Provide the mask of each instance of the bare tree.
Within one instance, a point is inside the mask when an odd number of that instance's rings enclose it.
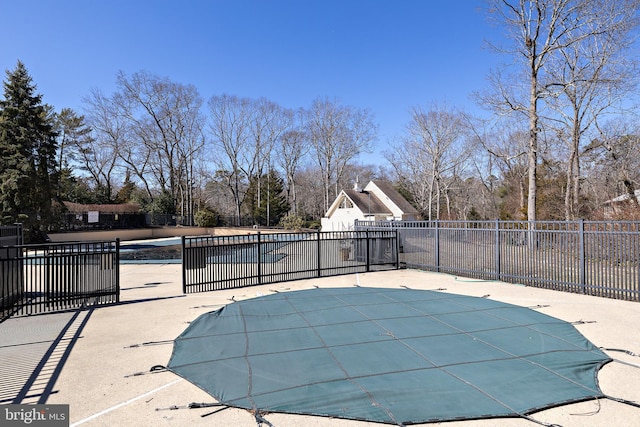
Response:
[[[241,208],[246,192],[249,177],[244,174],[246,167],[243,163],[243,157],[249,149],[249,141],[251,121],[250,100],[225,94],[220,96],[215,96],[209,99],[208,104],[210,113],[209,118],[209,129],[213,139],[213,143],[219,153],[217,157],[217,168],[216,175],[224,178],[231,193],[235,204],[235,214],[239,218],[241,214]]]
[[[113,100],[125,122],[128,130],[127,146],[121,145],[121,156],[141,180],[149,180],[141,172],[138,165],[142,164],[153,175],[154,183],[161,192],[168,193],[174,202],[175,210],[189,214],[193,212],[193,202],[188,189],[193,186],[191,172],[193,168],[192,162],[197,152],[204,149],[203,122],[200,111],[202,100],[194,86],[181,84],[144,72],[139,72],[129,76],[121,72],[117,79],[118,92],[114,95]],[[148,189],[153,185],[146,184]]]
[[[588,38],[596,38],[608,29],[609,22],[601,8],[604,3],[611,3],[603,0],[491,0],[490,15],[506,29],[509,47],[501,48],[494,46],[497,50],[514,58],[519,72],[514,75],[506,75],[499,71],[493,73],[490,77],[493,87],[492,93],[488,96],[479,96],[482,102],[492,106],[499,112],[517,112],[525,115],[528,122],[528,196],[527,217],[531,222],[536,220],[537,178],[539,135],[543,128],[540,122],[541,101],[550,95],[548,84],[552,83],[546,77],[548,62],[556,55]],[[516,86],[519,81],[524,82],[522,87]]]
[[[262,198],[260,180],[272,166],[275,161],[272,157],[276,144],[291,126],[292,117],[290,113],[278,105],[264,98],[252,99],[226,95],[211,97],[208,102],[209,110],[209,130],[219,154],[217,158],[217,177],[225,176],[228,188],[234,199],[236,216],[240,217],[247,194],[249,183],[256,180],[258,189],[255,202],[259,205]]]
[[[89,95],[83,99],[88,122],[92,129],[94,138],[103,149],[110,149],[116,169],[120,168],[131,171],[138,179],[148,196],[153,198],[150,181],[146,178],[152,175],[149,167],[150,153],[140,145],[136,143],[130,132],[128,122],[120,107],[122,103],[121,96],[116,93],[112,96],[107,96],[97,89],[92,89]]]
[[[287,113],[290,118],[290,126],[280,137],[275,149],[276,157],[276,162],[284,172],[287,195],[288,200],[291,207],[291,212],[296,215],[298,214],[297,192],[297,183],[296,176],[303,160],[310,150],[304,127],[304,119],[305,113],[302,109],[296,112],[290,111]]]
[[[499,181],[503,187],[502,202],[500,216],[519,220],[526,219],[527,203],[527,179],[528,175],[527,162],[528,134],[522,129],[517,121],[500,118],[494,122],[480,119],[465,115],[465,123],[472,136],[472,144],[480,148],[475,152],[488,154],[487,158],[480,154],[472,162],[485,189],[490,193],[494,194],[497,190],[496,186]]]
[[[322,184],[322,172],[315,164],[307,164],[299,169],[296,180],[298,188],[302,190],[298,192],[298,204],[299,214],[303,214],[312,219],[318,219],[323,217],[326,212],[323,196],[325,190]]]
[[[409,139],[402,139],[401,143],[395,147],[392,151],[385,154],[386,158],[392,166],[399,186],[407,191],[411,196],[413,202],[423,218],[429,217],[431,211],[430,207],[431,193],[429,164],[429,160],[425,157],[425,153],[421,150],[416,142]]]
[[[337,101],[325,98],[314,100],[310,109],[307,123],[309,138],[312,144],[318,167],[322,170],[321,180],[323,188],[323,205],[326,212],[338,192],[338,184],[348,163],[361,153],[367,151],[377,134],[377,127],[374,123],[372,114],[368,110],[347,106],[340,105]]]
[[[94,89],[83,100],[87,114],[87,122],[92,129],[91,138],[86,139],[78,146],[77,159],[81,164],[81,169],[87,171],[98,186],[105,186],[108,193],[108,201],[111,201],[111,190],[113,186],[113,175],[119,168],[125,151],[123,147],[127,147],[127,126],[112,99],[106,96],[98,90]],[[145,167],[145,162],[141,162],[137,167],[144,173]]]
[[[265,98],[259,98],[250,102],[251,108],[250,133],[251,143],[246,153],[246,160],[242,163],[245,167],[244,172],[250,182],[257,181],[255,206],[260,206],[263,198],[261,180],[272,168],[273,161],[272,154],[277,143],[285,132],[290,128],[293,117],[289,112],[273,102]],[[269,209],[270,195],[266,196],[267,204],[266,209],[268,217]]]
[[[199,113],[200,107],[200,103],[188,103],[188,108],[194,108],[195,110],[191,115],[188,111],[184,116],[181,125],[175,128],[172,137],[181,142],[177,146],[177,152],[178,166],[174,173],[178,176],[176,180],[179,191],[179,203],[181,216],[189,222],[186,225],[193,225],[192,221],[194,217],[196,205],[195,194],[197,184],[200,180],[196,174],[203,175],[202,160],[204,154],[206,143],[206,139],[204,133],[204,117]]]
[[[636,208],[640,207],[640,204],[635,194],[637,189],[640,185],[640,160],[637,155],[640,150],[640,133],[636,125],[629,122],[628,118],[621,120],[613,120],[602,126],[598,126],[599,137],[593,140],[584,148],[584,153],[591,168],[590,172],[585,174],[587,183],[591,190],[591,197],[595,202],[596,206],[601,207],[605,201],[625,194],[630,205]]]
[[[401,185],[409,191],[423,216],[429,220],[441,218],[441,201],[446,202],[447,214],[451,215],[449,192],[452,184],[459,176],[462,168],[469,155],[464,144],[465,129],[461,115],[448,107],[435,106],[426,112],[420,107],[411,108],[411,119],[407,127],[407,133],[387,158],[394,168],[400,180]]]
[[[638,0],[602,0],[596,4],[607,21],[601,25],[602,31],[573,44],[559,49],[559,54],[551,59],[547,66],[546,84],[553,96],[547,98],[547,103],[556,114],[549,122],[561,141],[566,144],[568,157],[566,162],[565,219],[574,219],[580,215],[581,153],[584,136],[602,116],[620,106],[624,96],[630,93],[634,87],[636,71],[635,62],[627,54],[631,41],[630,32],[637,27]]]

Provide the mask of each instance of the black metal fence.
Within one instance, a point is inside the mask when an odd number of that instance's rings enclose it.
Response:
[[[22,224],[15,224],[7,226],[0,226],[0,256],[17,258],[18,250],[8,248],[24,243],[23,230]],[[2,320],[4,311],[1,307],[12,306],[18,298],[18,286],[14,286],[9,280],[16,275],[11,266],[6,266],[0,263],[0,280],[2,280],[2,288],[0,288],[0,320]]]
[[[0,319],[12,316],[58,311],[86,306],[119,302],[119,240],[107,242],[78,242],[57,244],[17,245],[0,248]]]
[[[161,226],[190,226],[194,225],[194,219],[192,215],[186,216],[167,214],[131,213],[111,213],[99,212],[93,215],[87,212],[83,213],[65,213],[61,215],[59,223],[53,226],[52,231],[78,231],[99,230],[122,229],[130,229]]]
[[[182,237],[183,293],[191,293],[233,288],[295,280],[362,272],[385,270],[398,268],[398,240],[396,231],[386,231],[285,233],[226,236]]]
[[[640,302],[640,222],[581,221],[403,221],[358,221],[355,228],[359,230],[397,230],[399,234],[400,262],[408,267],[441,272],[486,280],[497,280],[545,288]]]
[[[148,213],[146,214],[141,214],[144,218],[144,222],[143,226],[149,227],[158,226],[192,226],[195,224],[193,215],[187,215],[163,214],[154,214]]]
[[[117,214],[100,212],[97,216],[93,217],[88,212],[83,213],[66,213],[61,216],[60,223],[56,225],[57,231],[79,231],[98,230],[121,229],[142,228],[148,226],[146,219],[145,214],[141,214],[121,213]]]
[[[92,215],[88,212],[78,213],[67,213],[60,214],[60,218],[56,224],[52,225],[51,231],[78,231],[124,229],[169,226],[191,226],[196,225],[194,215],[161,214],[162,213],[113,213],[97,212]],[[218,215],[210,226],[215,227],[252,227],[258,225],[263,225],[257,219],[246,216],[228,216]]]
[[[18,223],[13,225],[4,226],[0,226],[0,247],[10,246],[22,244],[24,243],[23,232],[23,228],[22,224]]]

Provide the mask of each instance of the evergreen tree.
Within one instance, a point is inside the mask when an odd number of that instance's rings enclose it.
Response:
[[[83,150],[85,142],[90,137],[91,129],[85,122],[84,116],[76,114],[71,108],[63,108],[56,116],[56,121],[58,141],[58,147],[57,164],[60,169],[71,168],[72,163],[77,160],[79,156],[79,152]]]
[[[77,178],[73,173],[73,168],[86,150],[87,141],[91,139],[91,129],[85,122],[84,116],[79,115],[69,108],[63,108],[59,113],[55,115],[55,129],[58,137],[57,150],[57,158],[56,162],[58,169],[57,173],[60,180],[60,184],[57,196],[63,200],[71,200],[70,197],[64,190],[69,188]]]
[[[115,199],[116,203],[129,203],[132,201],[132,197],[136,189],[135,183],[131,181],[131,175],[129,170],[127,169],[124,182],[121,188],[118,192]]]
[[[56,158],[57,144],[52,109],[42,103],[42,96],[36,93],[36,87],[23,63],[19,61],[14,71],[6,71],[7,79],[4,83],[4,99],[0,99],[0,221],[4,224],[22,222],[27,233],[26,237],[28,241],[36,241],[52,222],[52,199],[57,188]]]
[[[86,204],[96,203],[96,195],[94,189],[91,188],[86,178],[74,176],[70,168],[62,168],[59,175],[59,184],[58,189],[59,196],[58,198],[60,202],[67,201],[75,203]]]
[[[282,217],[289,211],[290,207],[284,189],[284,183],[282,179],[276,172],[272,170],[268,174],[262,175],[261,179],[253,178],[250,182],[245,201],[247,205],[250,214],[257,224],[269,226],[277,225]]]

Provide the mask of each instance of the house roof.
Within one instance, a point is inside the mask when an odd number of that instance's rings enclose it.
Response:
[[[331,218],[336,211],[341,205],[344,199],[348,199],[353,203],[353,207],[360,211],[364,215],[396,216],[403,215],[416,216],[420,213],[394,188],[392,184],[386,181],[370,181],[364,190],[360,190],[357,184],[354,189],[342,190],[329,208],[325,215],[326,218]]]
[[[359,191],[351,189],[352,190],[343,190],[344,194],[349,198],[360,211],[366,214],[391,214],[391,212],[377,196],[371,192],[367,191]]]
[[[603,204],[607,205],[610,204],[622,202],[626,201],[630,199],[630,194],[626,193],[606,201]],[[636,199],[640,201],[640,190],[635,190],[634,193]]]
[[[373,182],[384,194],[388,196],[391,201],[406,214],[418,214],[417,209],[406,200],[396,189],[390,182],[381,180],[375,180],[371,182]]]

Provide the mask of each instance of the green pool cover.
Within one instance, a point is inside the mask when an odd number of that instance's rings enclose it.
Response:
[[[255,413],[278,412],[336,417],[401,425],[456,420],[501,417],[522,417],[544,408],[603,396],[596,379],[600,367],[611,360],[568,323],[533,310],[487,299],[421,290],[352,287],[316,289],[275,294],[232,303],[219,310],[201,315],[176,339],[168,368],[206,391],[226,405],[250,410]]]

